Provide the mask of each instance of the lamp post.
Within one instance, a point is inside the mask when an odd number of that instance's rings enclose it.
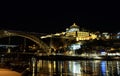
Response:
[[[8,41],[9,39],[8,44],[9,46],[10,44],[11,39],[9,35]],[[8,47],[7,53],[10,53],[11,51],[10,47]]]
[[[8,45],[9,45],[10,45],[11,41],[11,36],[10,38],[11,34],[11,33],[7,31],[5,31],[5,33],[8,37]],[[11,51],[10,47],[8,46],[7,50],[7,53],[10,53]]]
[[[26,38],[24,38],[24,44],[23,48],[24,46],[23,52],[27,51],[26,50],[25,47],[26,49]]]
[[[11,42],[10,36],[13,34],[7,31],[4,31],[4,33],[7,37],[8,35],[8,45],[11,45],[10,44],[10,40]],[[11,51],[9,46],[7,48],[7,53],[10,53]]]
[[[50,49],[49,53],[51,54],[52,48],[52,39],[53,35],[51,33],[50,41],[50,45],[49,43]]]

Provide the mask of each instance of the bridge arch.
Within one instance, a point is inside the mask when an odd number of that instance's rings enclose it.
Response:
[[[0,38],[2,38],[12,36],[17,36],[21,37],[26,38],[36,43],[37,45],[38,43],[39,48],[42,48],[45,53],[46,51],[46,54],[49,50],[49,46],[41,40],[40,39],[40,38],[27,32],[16,31],[12,30],[0,30]]]

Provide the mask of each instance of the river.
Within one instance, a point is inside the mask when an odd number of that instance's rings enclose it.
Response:
[[[67,61],[68,60],[64,61],[66,60],[62,61],[63,60],[59,61],[55,60],[56,61],[52,60],[53,61],[49,60],[38,60],[37,63],[37,72],[36,74],[32,74],[32,76],[120,76],[120,61],[114,60],[110,61],[102,60],[75,60],[75,61],[73,60],[69,61],[71,60]],[[35,73],[34,71],[33,73]]]
[[[18,60],[15,58],[5,58],[1,57],[1,59],[0,63],[3,64],[7,61],[6,65],[4,66],[11,66],[8,68],[13,68],[11,69],[19,72],[24,74],[22,75],[25,76],[120,76],[120,60],[92,60],[93,59],[89,60],[64,60],[66,59],[62,60],[51,60],[47,59],[49,60],[40,59],[36,60],[35,58],[30,59],[26,57],[24,57],[22,61],[23,62],[19,61],[18,62],[13,64],[13,61]],[[28,70],[30,70],[30,72],[24,73],[26,72],[25,69]],[[8,61],[9,59],[9,63]],[[10,62],[11,60],[12,62]]]

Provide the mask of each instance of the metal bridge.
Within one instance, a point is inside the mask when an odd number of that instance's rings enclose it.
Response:
[[[20,31],[10,30],[0,30],[0,38],[8,37],[13,36],[18,36],[29,39],[30,40],[36,43],[37,45],[38,43],[39,48],[42,48],[44,52],[45,50],[46,54],[49,50],[50,49],[49,46],[40,39],[40,36],[38,36],[32,33]]]

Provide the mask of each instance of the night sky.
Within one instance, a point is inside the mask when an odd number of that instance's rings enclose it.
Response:
[[[65,31],[65,29],[69,27],[75,22],[80,28],[84,28],[90,31],[94,31],[109,32],[116,32],[120,31],[120,14],[119,3],[115,2],[94,2],[88,1],[82,2],[62,1],[54,1],[36,2],[32,2],[28,1],[30,2],[19,2],[13,3],[11,2],[5,3],[1,5],[0,16],[0,29],[6,29],[15,30],[32,32],[47,33],[53,33]]]

